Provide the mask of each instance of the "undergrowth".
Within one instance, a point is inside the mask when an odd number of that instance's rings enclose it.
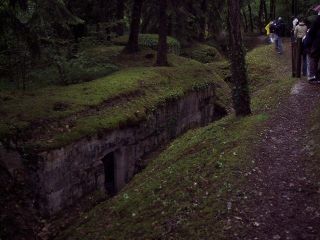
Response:
[[[143,48],[149,48],[155,50],[157,50],[158,44],[158,38],[159,38],[157,34],[139,34],[139,46]],[[179,41],[172,37],[168,36],[167,38],[168,50],[169,52],[174,54],[179,55],[181,51],[181,46],[179,42]],[[127,44],[129,36],[125,35],[112,40],[114,43],[120,45],[124,46]]]

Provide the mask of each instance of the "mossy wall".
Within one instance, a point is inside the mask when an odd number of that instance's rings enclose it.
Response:
[[[146,120],[132,126],[123,126],[122,128],[103,133],[101,132],[89,138],[84,138],[60,149],[40,153],[34,156],[24,156],[12,155],[15,159],[20,158],[21,164],[15,165],[30,175],[32,188],[35,189],[35,200],[43,215],[52,215],[73,204],[86,195],[98,190],[105,191],[105,170],[102,160],[107,154],[114,153],[115,158],[114,179],[116,191],[119,191],[139,170],[143,168],[143,160],[147,155],[189,129],[207,124],[225,115],[226,113],[225,109],[217,104],[217,98],[215,92],[215,87],[212,83],[207,88],[191,91],[184,96],[178,99],[174,99],[166,103],[147,115]],[[7,158],[7,163],[13,162],[13,159]]]

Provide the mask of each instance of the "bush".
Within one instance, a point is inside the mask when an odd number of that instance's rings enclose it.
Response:
[[[139,37],[139,46],[145,48],[151,48],[149,49],[157,50],[158,42],[158,35],[156,34],[140,34]],[[168,49],[169,53],[174,53],[172,54],[180,55],[181,51],[181,46],[179,42],[179,41],[172,37],[168,37],[167,39],[168,43]],[[128,40],[128,35],[125,35],[114,39],[113,42],[118,45],[124,46],[127,44]]]
[[[218,50],[215,48],[211,46],[203,44],[197,44],[192,47],[184,50],[183,55],[187,57],[189,57],[202,63],[208,63],[221,60],[223,58],[222,57]]]

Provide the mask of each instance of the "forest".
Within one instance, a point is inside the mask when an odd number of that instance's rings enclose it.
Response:
[[[294,35],[293,19],[308,23],[308,29],[318,18],[319,1],[313,0],[31,0],[1,0],[0,5],[0,240],[168,239],[318,239],[320,235],[320,147],[320,96],[317,84],[310,84],[305,77],[295,78],[291,71],[300,55],[295,48],[299,42]],[[275,50],[266,26],[281,19],[284,23],[283,54]]]
[[[92,80],[117,70],[117,66],[108,61],[95,64],[94,59],[89,60],[85,53],[89,46],[119,46],[124,45],[126,54],[138,51],[139,47],[150,47],[157,50],[158,44],[158,34],[170,36],[168,43],[169,51],[178,52],[196,42],[206,42],[226,50],[227,14],[227,5],[225,1],[170,1],[166,4],[160,1],[163,6],[154,1],[81,1],[43,1],[13,0],[11,1],[2,1],[0,10],[1,26],[0,52],[1,56],[1,88],[31,88],[53,84],[72,84]],[[303,16],[309,14],[310,7],[317,1],[288,1],[241,1],[241,25],[245,33],[263,33],[265,25],[271,20],[281,15],[289,25],[292,16]],[[165,51],[160,51],[157,61],[158,65],[166,65]],[[164,17],[159,15],[159,7],[167,9]],[[158,28],[163,25],[165,29]],[[114,51],[120,50],[115,47]]]

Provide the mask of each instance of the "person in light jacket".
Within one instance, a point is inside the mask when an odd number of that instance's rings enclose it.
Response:
[[[300,39],[304,38],[306,34],[308,29],[306,25],[303,20],[302,21],[301,20],[297,26],[296,26],[294,31],[294,35],[296,39]]]
[[[295,27],[294,32],[294,36],[299,46],[298,48],[300,51],[301,52],[297,53],[300,57],[302,54],[303,60],[303,76],[306,76],[307,74],[307,56],[305,50],[303,53],[302,51],[303,47],[302,46],[302,42],[306,35],[308,30],[308,28],[304,21],[305,20],[301,20],[297,26]]]

